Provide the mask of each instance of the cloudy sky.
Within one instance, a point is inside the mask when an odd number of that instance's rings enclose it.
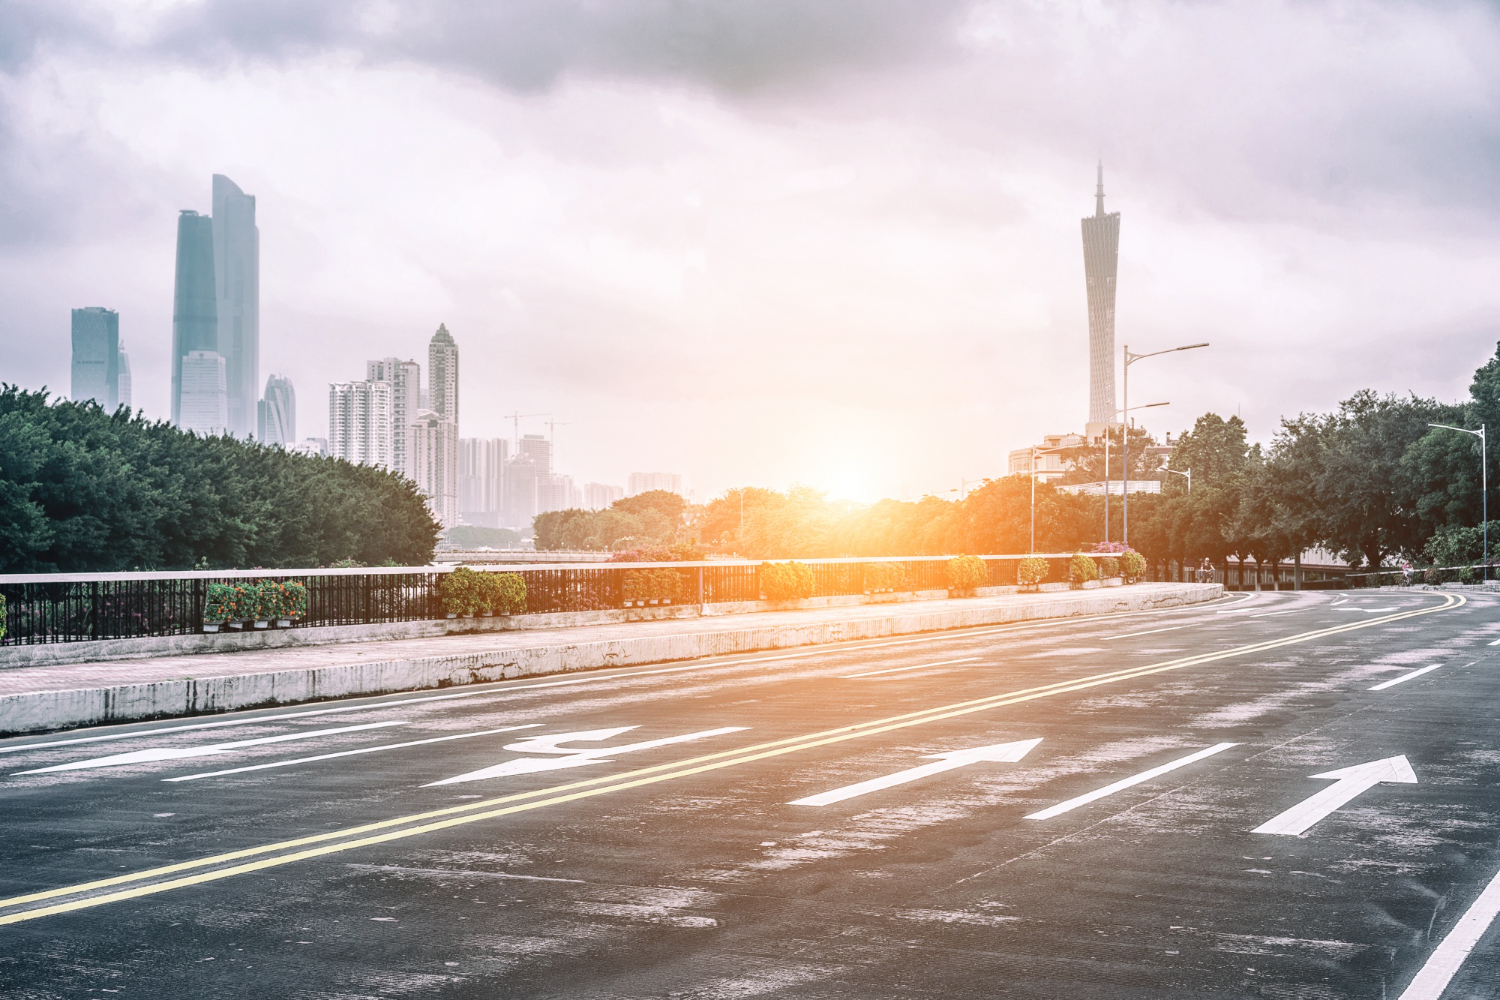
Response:
[[[1006,450],[1082,425],[1087,405],[1087,335],[1079,218],[1092,212],[1095,161],[1104,158],[1109,209],[1123,212],[1117,338],[1138,351],[1209,339],[1213,348],[1133,366],[1132,401],[1171,400],[1148,424],[1175,433],[1203,412],[1241,413],[1263,440],[1283,414],[1328,407],[1360,387],[1457,398],[1500,334],[1500,7],[1483,2],[948,2],[940,0],[520,0],[498,3],[255,0],[32,1],[0,4],[0,380],[67,392],[70,307],[115,307],[134,366],[135,403],[153,418],[167,415],[176,212],[210,209],[210,175],[222,171],[257,197],[262,246],[262,374],[287,373],[298,388],[300,434],[324,433],[327,382],[362,377],[365,357],[417,356],[443,321],[462,348],[461,428],[466,436],[510,436],[508,413],[554,413],[558,467],[579,479],[622,483],[631,470],[681,471],[703,500],[733,485],[808,483],[859,499],[937,492],[1004,471]]]

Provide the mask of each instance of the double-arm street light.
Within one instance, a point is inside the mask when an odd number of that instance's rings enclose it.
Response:
[[[1129,412],[1128,395],[1129,366],[1137,361],[1150,357],[1172,352],[1188,350],[1210,346],[1207,342],[1203,342],[1164,350],[1144,353],[1134,353],[1130,351],[1128,344],[1124,346],[1124,411]],[[1124,493],[1122,503],[1122,531],[1124,544],[1128,547],[1128,429],[1124,441],[1124,460],[1125,464],[1124,481]]]
[[[1174,470],[1169,468],[1164,468],[1163,471],[1174,474],[1185,476],[1187,480],[1188,490],[1191,493],[1192,472],[1191,468],[1185,471]]]
[[[1483,533],[1484,543],[1484,581],[1488,581],[1487,506],[1487,446],[1485,425],[1481,423],[1481,429],[1475,430],[1430,422],[1429,426],[1439,428],[1448,429],[1477,436],[1481,442],[1482,504]]]

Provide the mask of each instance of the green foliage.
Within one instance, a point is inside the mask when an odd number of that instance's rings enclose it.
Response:
[[[1128,551],[1120,557],[1121,568],[1127,582],[1134,582],[1144,577],[1147,567],[1146,559],[1138,552]]]
[[[1035,587],[1045,580],[1049,573],[1050,568],[1047,559],[1032,556],[1020,561],[1017,571],[1018,583],[1024,587]]]
[[[483,575],[466,566],[459,566],[441,579],[437,586],[439,599],[445,613],[452,615],[471,615],[485,610],[487,606],[487,586],[483,580]]]
[[[5,595],[0,594],[0,639],[3,639],[6,633],[6,612],[7,604]]]
[[[903,564],[892,562],[869,563],[864,566],[864,588],[871,593],[891,592],[905,592],[910,590],[906,568]]]
[[[0,572],[103,572],[150,569],[319,566],[345,558],[376,565],[392,559],[406,566],[430,561],[438,529],[412,481],[382,469],[294,453],[226,437],[204,438],[120,410],[108,415],[94,403],[49,402],[46,392],[27,392],[8,385],[0,388]]]
[[[1473,584],[1479,582],[1480,576],[1480,569],[1474,566],[1464,566],[1459,569],[1458,574],[1459,582],[1466,584]]]
[[[492,573],[475,573],[478,579],[475,585],[477,589],[477,610],[481,612],[487,611],[497,615],[508,615],[524,613],[527,609],[527,593],[524,577],[515,573]]]
[[[210,583],[206,588],[204,617],[207,622],[256,620],[259,607],[260,585],[247,581],[237,581],[228,583]]]
[[[1077,553],[1072,556],[1069,565],[1069,573],[1071,582],[1076,586],[1099,578],[1099,568],[1094,559],[1084,553]]]
[[[536,549],[541,550],[608,550],[654,546],[666,547],[684,541],[686,502],[681,496],[666,491],[656,490],[617,500],[609,509],[601,511],[569,510],[548,512],[536,516],[533,521]]]
[[[664,602],[678,601],[682,590],[682,579],[678,571],[670,569],[634,570],[626,572],[624,584],[624,598],[632,602],[654,600]]]
[[[946,567],[950,590],[962,594],[972,593],[974,589],[985,584],[988,578],[988,570],[983,560],[971,555],[953,557],[947,561]]]
[[[811,567],[803,563],[791,561],[782,563],[761,563],[760,568],[760,589],[768,600],[777,601],[812,597],[815,590],[815,576]]]
[[[1106,579],[1121,576],[1121,559],[1113,556],[1095,556],[1094,560],[1098,568],[1100,578]]]

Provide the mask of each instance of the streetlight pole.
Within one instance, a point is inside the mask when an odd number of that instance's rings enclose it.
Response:
[[[1174,474],[1182,475],[1186,477],[1188,482],[1188,489],[1191,493],[1192,472],[1191,467],[1186,471],[1173,470],[1169,468],[1165,468],[1163,471]]]
[[[1487,504],[1487,451],[1486,428],[1483,423],[1478,431],[1465,428],[1431,422],[1428,426],[1453,430],[1477,436],[1481,442],[1482,502],[1483,536],[1484,542],[1484,581],[1488,581]]]
[[[1111,482],[1109,459],[1110,433],[1107,426],[1105,432],[1104,475],[1104,496],[1105,502],[1104,506],[1105,520],[1104,542],[1108,545],[1110,528],[1110,504]],[[1133,408],[1116,410],[1115,416],[1125,420],[1130,409],[1152,408],[1170,405],[1170,402],[1159,402],[1151,404],[1146,404]],[[1128,426],[1122,422],[1122,443],[1128,431]]]
[[[1131,353],[1127,343],[1124,347],[1123,381],[1124,385],[1124,413],[1128,414],[1129,409],[1128,398],[1128,386],[1129,366],[1139,360],[1171,352],[1195,349],[1209,346],[1208,342],[1203,342],[1159,351],[1143,353]],[[1124,470],[1123,469],[1122,524],[1123,543],[1128,547],[1128,434],[1129,426],[1127,419],[1122,434]]]

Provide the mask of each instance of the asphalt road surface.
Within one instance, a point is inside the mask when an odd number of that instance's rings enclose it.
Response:
[[[8,998],[149,997],[658,997],[1379,998],[1500,997],[1500,728],[1500,619],[1493,597],[1415,592],[1241,594],[1189,609],[995,627],[0,741],[0,994]]]

